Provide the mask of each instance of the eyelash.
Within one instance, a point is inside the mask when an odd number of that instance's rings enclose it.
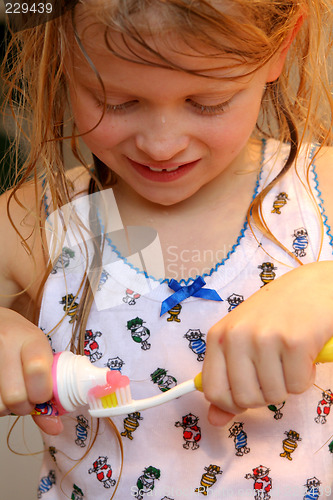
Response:
[[[192,99],[187,99],[186,102],[189,102],[196,110],[199,114],[206,115],[218,115],[223,113],[227,110],[229,106],[230,100],[216,105],[205,105],[197,103],[196,102],[191,100]]]
[[[229,106],[230,100],[216,105],[205,105],[197,103],[191,99],[186,99],[186,102],[190,104],[195,110],[199,114],[208,116],[211,115],[218,115],[223,113],[227,110]],[[97,100],[96,103],[98,108],[105,108],[106,112],[111,113],[116,113],[123,112],[127,110],[139,102],[140,101],[135,100],[126,102],[121,104],[113,105],[109,104],[105,104],[105,106],[103,102]]]
[[[120,104],[116,105],[106,104],[103,102],[97,100],[96,103],[98,108],[100,108],[104,109],[104,105],[105,106],[105,110],[106,112],[115,113],[124,111],[136,104],[139,101],[130,101]]]

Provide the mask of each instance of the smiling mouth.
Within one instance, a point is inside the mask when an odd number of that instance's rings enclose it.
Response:
[[[168,165],[162,166],[157,166],[149,164],[141,163],[137,162],[133,160],[131,160],[130,159],[131,163],[138,165],[138,166],[146,168],[153,172],[160,173],[165,173],[174,172],[181,168],[191,166],[196,163],[197,163],[198,160],[196,160],[180,164],[173,163]]]
[[[156,172],[172,172],[177,170],[181,167],[187,164],[182,164],[184,165],[178,165],[172,168],[166,168],[160,169],[162,168],[155,168],[147,165],[143,165],[146,167],[150,169],[151,171]]]
[[[193,169],[200,160],[196,160],[180,164],[175,163],[175,162],[167,164],[166,162],[159,165],[155,164],[148,164],[140,163],[128,158],[129,161],[133,168],[143,177],[151,181],[163,182],[174,181],[181,178]]]

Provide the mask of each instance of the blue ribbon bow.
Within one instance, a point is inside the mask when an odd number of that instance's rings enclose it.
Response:
[[[172,279],[169,284],[170,288],[176,292],[162,302],[161,310],[160,315],[161,316],[178,304],[186,299],[191,296],[198,297],[209,300],[220,301],[224,301],[215,290],[211,289],[205,289],[202,287],[206,284],[203,278],[200,276],[196,278],[192,284],[187,286],[181,286],[176,280]]]

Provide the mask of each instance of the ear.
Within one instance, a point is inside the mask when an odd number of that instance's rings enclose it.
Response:
[[[280,75],[282,71],[289,49],[291,45],[302,25],[306,16],[303,13],[299,18],[292,32],[288,35],[277,52],[272,58],[269,62],[270,66],[267,78],[267,83],[275,81]]]

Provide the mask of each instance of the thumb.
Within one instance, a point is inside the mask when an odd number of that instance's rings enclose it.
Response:
[[[236,416],[232,413],[227,412],[223,410],[222,410],[216,406],[211,404],[209,408],[208,415],[208,421],[209,421],[211,425],[216,426],[221,426],[221,427],[225,425]]]
[[[63,424],[60,417],[56,416],[38,415],[32,417],[37,426],[41,429],[40,430],[50,435],[56,435],[60,434],[63,430]]]

